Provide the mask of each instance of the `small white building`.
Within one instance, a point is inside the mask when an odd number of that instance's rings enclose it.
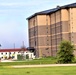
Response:
[[[13,60],[17,60],[18,59],[18,55],[22,55],[25,56],[25,59],[28,54],[29,59],[35,59],[35,56],[33,52],[31,52],[24,48],[25,49],[20,48],[22,49],[0,49],[0,60],[7,60],[5,59],[9,60],[9,59]]]

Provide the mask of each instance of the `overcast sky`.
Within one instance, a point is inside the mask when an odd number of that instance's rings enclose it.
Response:
[[[30,46],[28,44],[28,23],[26,19],[28,17],[37,12],[50,9],[53,8],[54,8],[58,5],[60,5],[60,6],[76,2],[76,0],[0,0],[0,44],[3,46],[0,48],[12,48],[14,47],[14,43],[15,43],[15,47],[18,48],[20,48],[22,45],[23,40],[26,47]]]

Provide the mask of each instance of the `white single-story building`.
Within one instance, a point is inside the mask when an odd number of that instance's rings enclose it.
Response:
[[[22,55],[25,56],[25,59],[28,54],[29,59],[35,59],[35,56],[33,52],[31,52],[25,48],[21,49],[23,48],[19,49],[15,48],[17,49],[0,49],[0,60],[7,60],[5,59],[9,60],[7,59],[17,60],[18,59],[18,55]]]

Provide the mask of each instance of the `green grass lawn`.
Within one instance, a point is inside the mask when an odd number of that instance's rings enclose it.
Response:
[[[74,66],[70,66],[72,67],[53,67],[39,68],[18,68],[4,67],[0,67],[0,75],[76,75],[76,67]]]
[[[39,64],[55,64],[56,62],[56,58],[52,57],[48,57],[46,58],[35,59],[33,60],[21,61],[17,62],[19,61],[13,62],[0,62],[0,66],[4,66],[17,65],[26,65]]]
[[[56,58],[48,57],[49,58],[44,58],[32,60],[27,61],[13,62],[2,62],[4,63],[0,62],[0,75],[76,75],[76,67],[75,66],[61,67],[50,67],[36,68],[13,68],[10,66],[15,65],[20,65],[33,64],[52,64],[56,63],[57,59],[56,61]]]

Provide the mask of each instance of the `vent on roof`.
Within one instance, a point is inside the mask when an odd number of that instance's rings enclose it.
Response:
[[[60,8],[59,4],[58,6],[57,4],[57,8]]]

